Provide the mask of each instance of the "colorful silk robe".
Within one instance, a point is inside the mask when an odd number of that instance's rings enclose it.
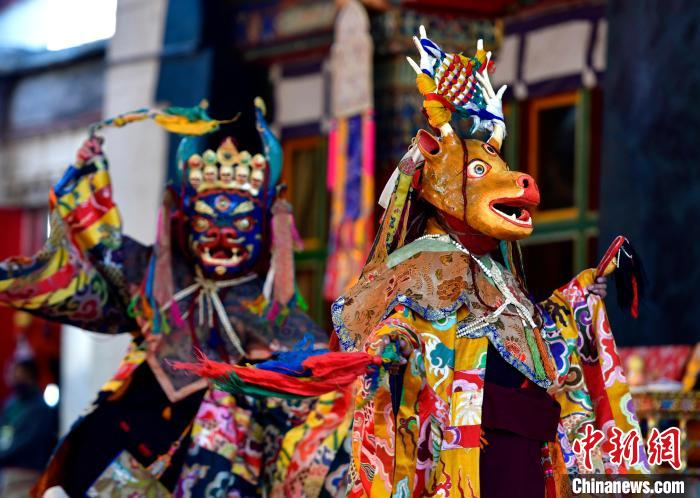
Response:
[[[18,257],[0,263],[0,303],[49,319],[102,333],[133,333],[134,342],[114,378],[103,387],[93,404],[62,441],[35,491],[37,497],[50,486],[61,485],[70,496],[81,496],[124,450],[145,467],[162,460],[165,464],[155,478],[182,497],[208,496],[213,492],[257,497],[265,484],[264,468],[275,464],[286,431],[303,422],[311,407],[227,397],[208,390],[206,380],[170,370],[168,360],[191,360],[195,346],[214,358],[235,362],[240,358],[215,317],[207,316],[196,291],[173,303],[173,295],[198,281],[193,262],[180,248],[177,227],[178,212],[168,193],[160,218],[158,244],[147,248],[123,235],[120,216],[114,203],[106,159],[98,154],[80,168],[71,166],[50,194],[51,234],[44,248],[32,258]],[[326,334],[298,309],[292,309],[281,323],[267,320],[262,278],[253,275],[220,289],[219,298],[245,349],[264,347],[275,341],[280,348],[291,347],[309,333],[316,342],[326,342]],[[152,307],[170,305],[171,321],[150,322],[141,303],[144,289],[153,297]]]
[[[480,497],[479,468],[481,418],[487,350],[489,340],[503,358],[532,382],[550,391],[562,406],[560,430],[557,441],[544,445],[542,463],[548,497],[568,495],[568,475],[590,471],[583,468],[570,449],[574,440],[582,437],[584,424],[591,423],[608,437],[595,459],[597,471],[634,472],[646,470],[644,462],[636,468],[613,465],[604,453],[609,450],[612,426],[627,431],[639,428],[601,299],[584,291],[593,279],[593,270],[582,273],[535,310],[512,275],[501,267],[507,286],[537,317],[538,327],[530,330],[510,307],[495,320],[480,320],[501,305],[503,297],[476,261],[447,242],[421,239],[392,253],[385,268],[369,271],[352,290],[333,305],[333,319],[342,348],[378,352],[384,335],[409,339],[415,347],[402,378],[403,388],[398,408],[392,405],[391,374],[362,378],[356,400],[348,497],[462,496]],[[497,264],[488,256],[481,260],[484,264]]]
[[[308,497],[329,497],[344,496],[345,484],[349,460],[348,436],[351,430],[353,394],[351,391],[336,391],[320,396],[304,422],[287,432],[282,442],[280,454],[268,477],[270,484],[269,496],[277,498]]]

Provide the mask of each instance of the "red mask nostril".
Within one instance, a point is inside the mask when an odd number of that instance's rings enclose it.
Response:
[[[527,189],[534,186],[536,184],[530,175],[523,174],[525,175],[520,175],[516,180],[516,184],[522,188]]]
[[[235,244],[238,237],[238,234],[236,230],[232,228],[222,228],[222,242],[229,246]]]

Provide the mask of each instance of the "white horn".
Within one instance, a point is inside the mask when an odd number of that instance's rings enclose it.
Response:
[[[506,133],[505,125],[502,121],[494,120],[493,123],[493,131],[491,135],[488,140],[488,143],[500,152]]]
[[[444,137],[450,135],[454,133],[453,129],[449,123],[445,123],[439,127],[441,137]]]

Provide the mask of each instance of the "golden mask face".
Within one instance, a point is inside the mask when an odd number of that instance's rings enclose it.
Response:
[[[453,133],[439,139],[421,129],[418,135],[418,145],[425,158],[421,186],[421,196],[441,211],[460,220],[465,220],[470,227],[481,233],[499,240],[512,241],[522,239],[530,235],[533,229],[531,210],[539,204],[540,197],[537,185],[530,175],[510,170],[494,145],[474,139],[463,140]],[[466,167],[466,218],[464,213],[465,205],[465,196],[463,192],[463,171]]]

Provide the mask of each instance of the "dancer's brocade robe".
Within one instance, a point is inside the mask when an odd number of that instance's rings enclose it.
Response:
[[[157,479],[168,490],[176,490],[176,496],[207,496],[217,493],[258,496],[275,466],[286,431],[305,422],[312,403],[274,400],[254,400],[208,390],[206,380],[171,370],[168,360],[191,361],[195,346],[210,357],[236,363],[241,355],[222,330],[221,319],[211,309],[211,304],[199,299],[200,290],[174,301],[175,294],[199,281],[207,285],[195,271],[194,261],[180,250],[174,228],[177,216],[168,193],[160,214],[158,242],[150,248],[122,235],[120,216],[113,200],[106,160],[99,155],[80,168],[71,167],[50,194],[51,235],[44,248],[34,256],[12,258],[0,263],[0,303],[55,321],[102,333],[130,333],[135,337],[114,378],[107,382],[86,414],[79,419],[57,449],[35,492],[38,497],[49,487],[60,484],[70,496],[83,496],[100,475],[103,479],[92,492],[116,497],[118,477],[110,478],[110,466],[124,450]],[[317,343],[325,343],[328,336],[301,311],[293,308],[281,324],[267,320],[262,278],[253,274],[226,284],[217,292],[226,313],[246,352],[267,348],[271,343],[282,349],[291,347],[309,333]],[[153,285],[151,307],[167,308],[168,322],[148,323],[141,297],[144,286]]]
[[[554,419],[551,441],[542,442],[541,461],[535,462],[542,471],[547,497],[568,495],[570,474],[589,472],[571,451],[573,440],[583,437],[583,426],[589,422],[606,434],[606,440],[593,457],[595,470],[619,473],[645,471],[644,450],[640,447],[643,462],[633,468],[614,464],[602,454],[610,450],[611,427],[626,431],[639,429],[602,300],[584,290],[594,280],[592,269],[581,274],[539,306],[530,304],[510,272],[485,255],[481,263],[499,265],[509,290],[532,312],[538,326],[533,330],[509,307],[496,319],[479,325],[478,318],[486,317],[504,301],[501,293],[473,258],[446,241],[422,239],[391,253],[385,267],[365,274],[362,280],[334,305],[333,316],[342,349],[375,352],[382,346],[381,336],[402,337],[415,345],[398,385],[402,385],[399,406],[392,406],[392,384],[397,382],[390,374],[364,378],[357,396],[352,439],[353,450],[349,480],[349,496],[388,497],[430,496],[479,497],[484,483],[480,483],[482,409],[488,384],[487,361],[489,343],[498,356],[521,373],[530,389],[548,390],[561,406],[560,420]]]

